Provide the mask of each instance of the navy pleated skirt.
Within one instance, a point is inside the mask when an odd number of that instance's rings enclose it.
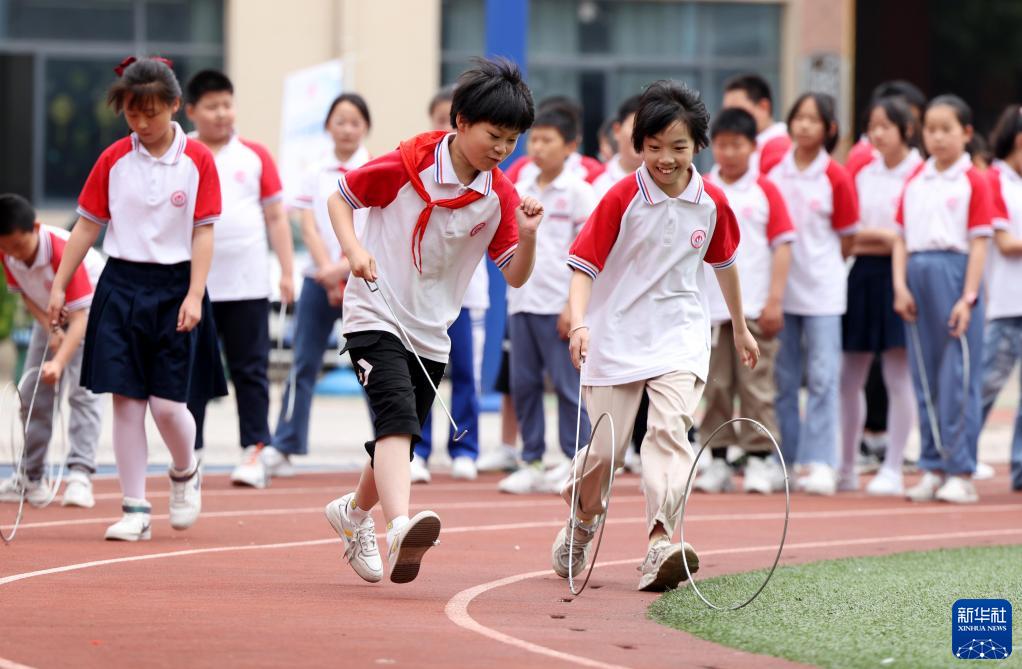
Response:
[[[848,276],[847,308],[842,320],[843,350],[849,352],[862,352],[881,353],[885,351],[906,346],[905,324],[893,309],[893,290],[891,256],[857,256]]]
[[[131,262],[110,257],[99,280],[90,310],[84,346],[81,384],[96,393],[113,393],[138,399],[154,396],[178,402],[206,400],[228,394],[219,348],[209,295],[203,297],[201,322],[191,332],[183,333],[176,330],[179,310],[189,288],[191,267],[189,262],[168,265]]]

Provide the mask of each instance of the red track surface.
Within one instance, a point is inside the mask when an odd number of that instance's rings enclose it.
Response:
[[[350,489],[355,475],[317,474],[275,483],[270,491],[231,489],[225,475],[206,478],[203,515],[192,530],[175,533],[166,521],[166,480],[150,479],[150,499],[154,505],[153,540],[134,545],[101,541],[103,530],[120,515],[115,481],[97,481],[98,504],[93,510],[29,509],[16,541],[0,551],[0,667],[226,667],[230,666],[413,667],[783,667],[792,663],[730,650],[647,621],[644,610],[656,595],[635,592],[636,568],[644,553],[643,506],[635,476],[618,478],[606,534],[589,591],[570,598],[566,582],[549,572],[549,545],[566,515],[566,506],[555,496],[511,497],[495,493],[495,475],[466,485],[441,477],[413,491],[414,507],[437,510],[444,523],[440,546],[428,554],[419,579],[408,585],[363,583],[342,560],[340,543],[321,514],[324,503]],[[843,495],[827,499],[793,495],[791,528],[782,564],[854,555],[869,555],[947,546],[1022,543],[1022,496],[1010,493],[1003,465],[995,480],[980,484],[982,502],[976,506],[914,505],[899,500]],[[769,566],[780,535],[784,497],[696,496],[690,502],[685,536],[702,554],[700,578]]]

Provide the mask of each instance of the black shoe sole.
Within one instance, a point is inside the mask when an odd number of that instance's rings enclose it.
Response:
[[[398,552],[397,558],[390,574],[390,580],[395,583],[407,583],[413,581],[418,575],[422,559],[426,551],[435,546],[442,526],[438,517],[428,516],[416,522],[407,531],[402,539]]]

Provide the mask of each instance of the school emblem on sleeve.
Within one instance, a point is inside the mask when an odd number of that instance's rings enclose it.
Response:
[[[485,228],[486,224],[485,222],[482,222],[473,227],[470,232],[470,236],[473,237],[475,236]]]
[[[706,239],[706,231],[701,229],[696,229],[692,234],[690,239],[692,247],[698,249],[702,247]]]
[[[187,201],[187,196],[184,190],[179,190],[172,193],[170,200],[172,205],[179,207],[183,207]]]

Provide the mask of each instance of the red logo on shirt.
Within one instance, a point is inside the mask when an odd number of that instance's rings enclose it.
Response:
[[[556,201],[555,208],[560,209],[566,209],[568,205],[566,198],[560,198]]]
[[[485,221],[474,226],[470,232],[470,236],[473,237],[477,234],[482,231],[486,225]]]
[[[742,208],[740,213],[743,220],[748,220],[752,218],[755,214],[754,208],[750,206],[751,207],[746,207]]]
[[[821,210],[821,203],[819,200],[813,199],[808,204],[810,210],[814,212]]]
[[[187,201],[187,196],[184,190],[178,190],[173,193],[170,198],[171,204],[177,207],[183,207]]]
[[[242,170],[236,171],[234,176],[235,180],[239,183],[244,183],[246,179],[246,173]]]
[[[955,209],[958,203],[958,198],[956,197],[951,197],[947,199],[947,207],[950,209]]]
[[[702,247],[706,239],[706,231],[700,229],[696,229],[692,234],[690,239],[692,247],[697,249]]]

